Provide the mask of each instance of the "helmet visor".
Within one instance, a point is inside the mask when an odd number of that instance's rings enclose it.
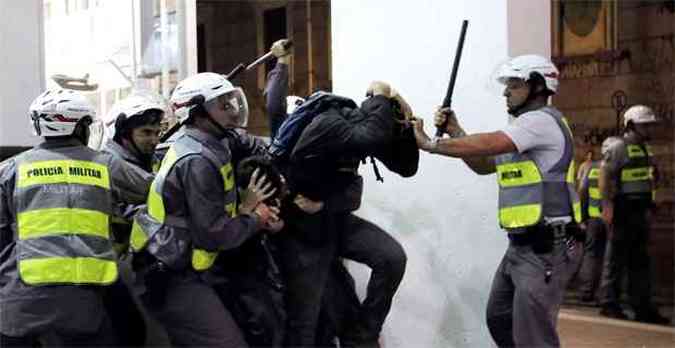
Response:
[[[230,124],[235,127],[246,127],[248,123],[248,119],[249,111],[246,96],[241,88],[235,88],[235,89],[222,95],[217,98],[218,105],[225,113]]]

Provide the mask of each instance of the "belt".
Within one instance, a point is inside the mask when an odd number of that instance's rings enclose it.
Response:
[[[551,243],[555,244],[566,239],[571,233],[575,224],[571,223],[570,224],[540,225],[527,227],[525,233],[512,233],[508,234],[508,237],[513,244],[518,246],[531,245],[541,243]]]

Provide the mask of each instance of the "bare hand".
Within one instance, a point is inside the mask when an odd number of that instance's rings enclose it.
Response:
[[[241,196],[243,196],[239,211],[245,214],[250,213],[255,209],[257,205],[261,203],[265,200],[270,197],[276,192],[276,188],[272,188],[272,183],[267,182],[265,174],[258,179],[259,169],[256,169],[252,174],[248,186]]]
[[[282,230],[283,229],[285,225],[284,220],[280,219],[278,220],[269,222],[264,226],[263,227],[264,231],[271,234],[275,234]]]
[[[414,114],[411,107],[404,98],[400,95],[396,89],[392,88],[390,89],[391,97],[391,98],[396,100],[399,104],[401,106],[401,110],[406,120],[411,120],[414,116],[413,117]]]
[[[439,107],[434,114],[434,122],[436,127],[441,127],[445,126],[444,131],[446,133],[453,137],[457,136],[463,133],[462,129],[459,125],[455,112],[449,108],[441,108]]]
[[[608,227],[609,228],[611,228],[613,221],[613,204],[603,204],[601,217],[602,219]]]
[[[392,94],[391,93],[391,87],[388,83],[381,81],[372,81],[366,92],[367,97],[368,96],[373,96],[382,95],[388,98],[391,98]]]
[[[274,56],[278,57],[277,58],[286,56],[290,54],[291,54],[290,49],[288,51],[285,47],[286,43],[290,40],[286,39],[280,39],[273,43],[270,49]]]
[[[299,194],[298,194],[294,200],[294,204],[295,204],[304,212],[310,214],[314,214],[322,210],[324,203],[320,201],[314,201]]]
[[[291,49],[286,49],[285,46],[289,40],[285,39],[282,39],[277,41],[271,46],[270,51],[276,57],[278,62],[284,64],[289,64],[291,55]]]
[[[410,121],[413,127],[415,137],[418,147],[423,150],[431,152],[434,145],[429,136],[425,133],[424,128],[423,119],[419,118],[415,118]]]
[[[264,229],[272,225],[282,220],[278,216],[279,211],[277,208],[271,207],[264,203],[260,203],[255,207],[254,212],[259,218],[259,226]]]

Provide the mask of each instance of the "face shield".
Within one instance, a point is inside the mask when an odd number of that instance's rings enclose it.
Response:
[[[212,104],[217,108],[216,112],[211,112],[212,116],[216,116],[221,124],[226,127],[241,128],[247,127],[249,111],[246,97],[242,89],[237,87],[233,90],[222,95],[216,98]]]

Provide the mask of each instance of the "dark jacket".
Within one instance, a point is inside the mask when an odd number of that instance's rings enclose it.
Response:
[[[361,160],[369,156],[373,156],[381,161],[391,170],[405,177],[416,174],[419,156],[417,146],[411,129],[402,122],[402,118],[397,114],[395,102],[383,96],[375,96],[364,101],[360,108],[329,109],[318,116],[304,129],[291,155],[291,169],[287,172],[293,189],[314,200],[325,200],[334,193],[344,191],[355,183],[358,167]]]

